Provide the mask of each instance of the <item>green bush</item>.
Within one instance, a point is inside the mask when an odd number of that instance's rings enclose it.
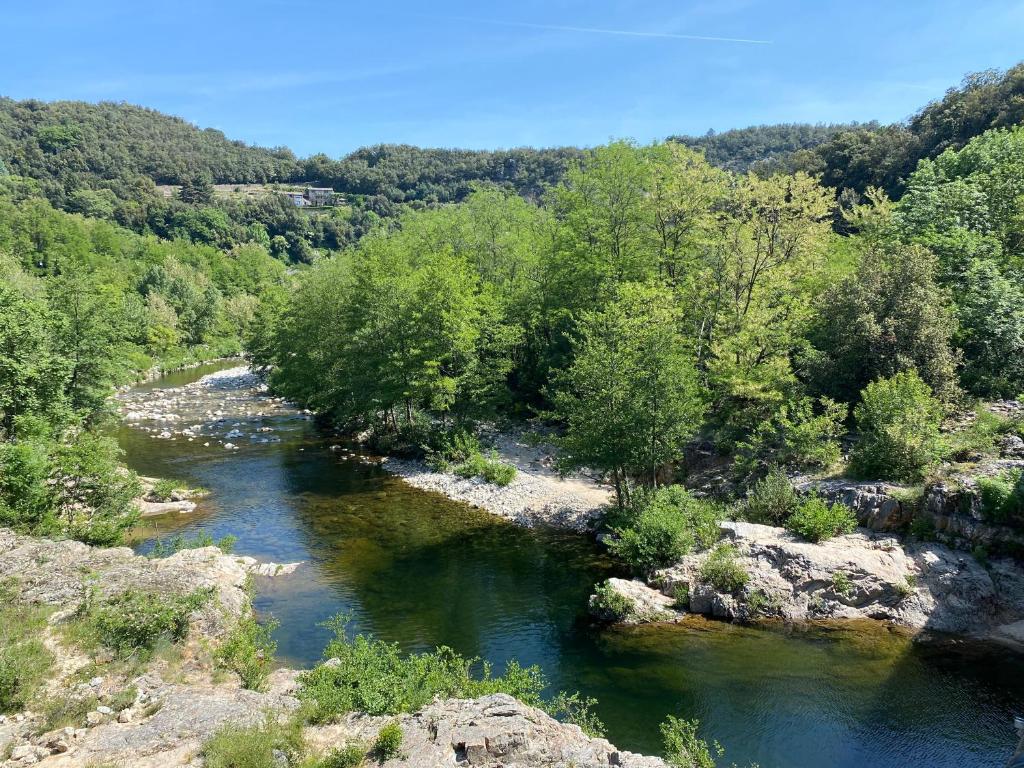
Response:
[[[743,478],[760,475],[773,464],[801,470],[831,467],[840,457],[838,438],[843,432],[843,425],[847,415],[847,406],[823,397],[816,404],[809,398],[803,398],[795,402],[783,405],[773,416],[758,425],[747,440],[737,444],[735,468],[737,474]]]
[[[667,486],[652,492],[638,492],[620,518],[625,524],[614,529],[615,538],[610,545],[611,551],[639,573],[647,573],[655,569],[673,564],[695,548],[707,548],[719,538],[718,524],[723,515],[721,507],[713,502],[693,497],[688,491],[680,486]]]
[[[155,482],[150,494],[156,501],[165,502],[170,501],[177,490],[179,486],[173,480],[162,478]]]
[[[468,459],[455,467],[454,471],[457,475],[467,478],[480,477],[487,482],[503,487],[508,485],[516,478],[517,470],[515,466],[501,461],[496,452],[492,451],[489,456],[485,456],[478,452],[470,455]]]
[[[381,728],[373,744],[372,752],[381,762],[391,759],[401,757],[401,748],[404,737],[401,727],[397,722],[392,721]]]
[[[853,585],[848,575],[843,571],[835,571],[832,576],[832,588],[836,593],[845,597],[851,596],[853,592]]]
[[[597,703],[596,699],[589,697],[583,697],[577,692],[570,694],[559,692],[544,708],[552,716],[566,723],[576,725],[587,735],[594,738],[604,737],[605,726],[593,710]]]
[[[696,734],[700,723],[696,720],[685,720],[669,715],[660,727],[664,747],[665,761],[674,768],[715,768],[715,760],[707,743]]]
[[[975,418],[966,428],[951,435],[948,450],[949,457],[958,461],[967,461],[979,455],[993,455],[997,453],[998,438],[1012,430],[1014,421],[995,414],[983,407],[977,407],[975,411]]]
[[[851,454],[851,469],[856,476],[864,478],[916,482],[920,481],[928,469],[935,464],[945,450],[939,431],[943,413],[942,405],[933,395],[927,384],[913,371],[907,371],[886,379],[880,379],[869,384],[861,394],[862,400],[853,411],[861,437]]]
[[[465,425],[456,425],[446,429],[438,428],[431,430],[424,448],[426,463],[436,471],[446,471],[452,466],[467,462],[470,458],[481,454],[480,442],[471,426]]]
[[[96,630],[99,642],[122,655],[140,654],[145,655],[161,640],[176,642],[183,640],[187,634],[191,614],[205,603],[212,594],[212,588],[197,590],[186,596],[169,596],[147,591],[131,590],[118,594],[92,609],[89,621]]]
[[[752,591],[747,599],[747,610],[750,617],[755,618],[765,616],[777,615],[782,609],[781,601],[777,596],[771,595],[761,589],[757,589]]]
[[[514,661],[507,662],[503,675],[495,676],[490,665],[477,658],[468,659],[445,647],[441,647],[432,652],[402,655],[397,644],[383,642],[359,633],[349,640],[346,633],[347,619],[338,617],[324,625],[332,629],[335,635],[324,651],[324,658],[330,660],[300,675],[298,696],[307,706],[307,717],[314,723],[328,722],[345,713],[359,711],[374,715],[391,715],[415,711],[430,703],[434,698],[474,698],[495,693],[506,693],[531,706],[541,707],[556,717],[586,716],[591,702],[567,695],[557,696],[550,703],[542,699],[540,693],[548,684],[537,666],[524,668]],[[556,704],[573,701],[570,711],[560,710]]]
[[[280,763],[275,753],[282,753],[287,756],[290,765],[298,761],[303,751],[303,744],[301,723],[296,720],[281,724],[271,716],[259,725],[250,727],[229,725],[218,730],[203,746],[202,753],[206,768],[279,768]]]
[[[799,503],[799,498],[787,475],[777,467],[772,467],[763,478],[754,485],[746,500],[744,507],[744,515],[748,521],[769,525],[782,526]]]
[[[719,592],[734,594],[743,588],[749,581],[749,575],[736,560],[737,551],[734,546],[722,543],[718,545],[709,555],[700,568],[699,577],[702,581],[711,585]]]
[[[850,508],[839,502],[829,504],[821,497],[815,494],[805,498],[791,515],[786,524],[787,529],[807,540],[816,543],[840,535],[852,532],[856,526],[856,516]]]
[[[986,520],[999,524],[1019,522],[1024,515],[1024,473],[1019,469],[1010,469],[996,476],[979,478],[977,482],[981,500],[982,514]]]
[[[599,617],[611,622],[623,622],[632,616],[634,607],[630,600],[613,588],[607,581],[596,586],[591,603],[591,611]]]
[[[216,652],[215,657],[221,666],[238,674],[244,688],[252,690],[262,690],[273,665],[277,645],[271,636],[279,623],[272,619],[262,624],[258,622],[254,616],[250,615],[241,619]]]
[[[356,744],[349,744],[342,748],[333,750],[324,757],[315,762],[311,768],[359,768],[364,762],[366,755],[366,749]]]

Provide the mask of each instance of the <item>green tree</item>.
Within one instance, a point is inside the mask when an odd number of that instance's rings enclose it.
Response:
[[[915,371],[909,370],[870,383],[861,394],[861,401],[853,411],[860,434],[860,438],[851,455],[851,468],[857,476],[911,482],[919,482],[927,469],[940,458],[943,448],[940,432],[943,409],[926,382],[921,379]]]
[[[554,412],[566,425],[566,433],[559,441],[563,467],[591,467],[612,475],[620,508],[628,501],[630,480],[635,477],[656,488],[660,468],[682,457],[684,445],[700,425],[705,407],[697,380],[692,356],[679,332],[679,316],[667,291],[635,284],[624,284],[619,298],[601,312],[586,313],[582,318],[573,363],[555,378]]]

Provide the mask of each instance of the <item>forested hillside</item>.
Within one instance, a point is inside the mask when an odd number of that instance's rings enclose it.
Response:
[[[1015,126],[1024,121],[1024,65],[1018,65],[1005,72],[993,70],[968,75],[959,88],[950,88],[943,98],[927,105],[906,121],[883,126],[873,122],[857,125],[813,126],[802,124],[759,126],[700,137],[672,137],[677,141],[703,149],[709,162],[725,169],[743,172],[752,168],[766,174],[777,170],[802,171],[821,176],[823,183],[838,190],[849,188],[862,195],[871,186],[879,187],[896,200],[902,195],[908,178],[921,159],[933,159],[947,149],[962,147],[972,138],[992,128]]]
[[[874,123],[861,126],[854,124],[824,124],[815,125],[796,123],[755,126],[716,133],[712,131],[701,137],[683,136],[674,136],[669,139],[703,151],[706,158],[711,164],[729,171],[744,173],[753,169],[770,169],[772,164],[786,163],[794,152],[810,150],[828,141],[839,133],[858,129],[873,130],[878,127]]]

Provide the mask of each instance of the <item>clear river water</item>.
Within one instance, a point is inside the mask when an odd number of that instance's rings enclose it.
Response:
[[[118,433],[128,464],[140,474],[173,478],[211,491],[194,514],[149,523],[136,546],[144,552],[156,537],[179,532],[237,536],[236,552],[278,562],[305,561],[293,576],[258,580],[257,610],[278,619],[279,656],[283,664],[309,666],[318,660],[329,635],[318,623],[338,613],[351,613],[356,628],[417,651],[445,644],[468,656],[480,656],[500,666],[509,658],[541,666],[554,689],[578,690],[596,698],[611,741],[631,751],[659,752],[658,724],[669,714],[700,718],[704,737],[717,739],[726,750],[722,764],[757,762],[762,768],[995,768],[1004,764],[1016,743],[1011,716],[1024,709],[1024,658],[999,648],[965,641],[912,642],[903,632],[872,624],[803,628],[754,628],[696,619],[674,626],[596,629],[587,620],[586,603],[593,584],[617,571],[595,543],[579,535],[520,528],[443,497],[413,489],[355,453],[335,452],[310,421],[285,412],[264,420],[281,442],[242,444],[234,451],[198,440],[163,440],[126,425]],[[174,373],[144,388],[180,387],[224,365]]]

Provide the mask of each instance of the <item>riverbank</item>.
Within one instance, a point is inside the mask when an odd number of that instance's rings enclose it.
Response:
[[[84,768],[101,765],[130,765],[136,768],[203,765],[201,755],[209,739],[227,727],[256,727],[269,720],[287,721],[298,708],[296,670],[280,669],[272,673],[263,691],[241,689],[237,676],[216,667],[217,651],[250,610],[246,585],[253,573],[264,575],[293,570],[224,554],[214,547],[183,551],[163,559],[142,558],[126,548],[101,549],[74,542],[24,537],[0,528],[0,573],[18,574],[11,585],[14,601],[44,618],[24,643],[42,642],[50,665],[38,689],[27,695],[27,708],[0,716],[0,767],[9,768],[37,765],[47,768]],[[390,768],[430,768],[452,765],[453,758],[477,766],[562,766],[569,764],[634,768],[663,768],[662,760],[619,751],[605,740],[586,737],[578,727],[562,723],[501,693],[474,699],[436,701],[419,712],[394,718],[352,714],[331,725],[300,727],[307,756],[313,760],[345,745],[371,745],[384,727],[395,721],[402,732],[402,756],[380,762]],[[79,644],[85,632],[77,626],[94,608],[139,591],[152,595],[151,601],[171,601],[203,591],[211,596],[189,611],[187,637],[143,661],[118,656],[105,647]],[[299,765],[284,755],[282,765]]]
[[[605,507],[613,501],[610,488],[583,474],[561,475],[555,468],[555,455],[551,445],[530,439],[523,430],[489,433],[490,446],[499,460],[516,468],[516,476],[507,486],[501,486],[486,482],[480,478],[462,478],[450,472],[433,471],[423,462],[385,457],[382,466],[415,487],[443,494],[451,499],[473,505],[505,519],[527,527],[546,525],[582,533],[591,531]]]

